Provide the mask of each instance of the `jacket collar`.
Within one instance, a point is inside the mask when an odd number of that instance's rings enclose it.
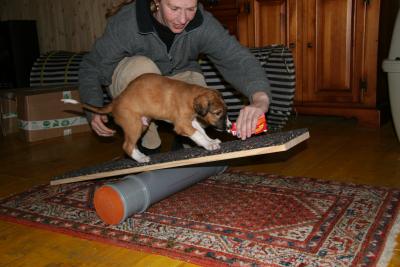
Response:
[[[155,32],[152,21],[150,9],[150,1],[152,0],[136,0],[136,14],[137,22],[139,29],[140,33],[148,33]],[[202,24],[203,20],[203,17],[199,7],[196,12],[195,16],[192,21],[191,20],[185,29],[186,32],[190,31],[198,27]]]

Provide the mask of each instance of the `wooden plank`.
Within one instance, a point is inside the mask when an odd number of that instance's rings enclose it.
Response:
[[[107,163],[75,171],[53,178],[49,184],[56,185],[68,183],[86,181],[96,179],[135,173],[147,171],[191,165],[219,161],[231,159],[286,151],[306,140],[310,137],[308,130],[303,129],[286,132],[271,134],[250,138],[244,141],[240,140],[225,142],[221,144],[221,149],[217,151],[208,151],[197,147],[153,155],[151,157],[151,162],[147,163],[138,163],[130,159],[121,160]]]

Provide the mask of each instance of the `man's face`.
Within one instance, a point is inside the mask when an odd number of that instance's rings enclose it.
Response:
[[[172,32],[177,33],[181,33],[192,19],[193,19],[196,13],[197,9],[197,0],[158,0],[160,13],[158,19],[161,20],[160,22],[169,28]]]

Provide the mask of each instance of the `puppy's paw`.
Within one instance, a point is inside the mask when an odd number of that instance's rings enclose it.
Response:
[[[145,156],[144,154],[144,156],[137,159],[136,160],[140,163],[145,163],[150,162],[150,157],[149,156]]]
[[[137,148],[133,149],[131,156],[131,158],[135,160],[140,163],[145,163],[150,161],[150,157],[145,155],[146,154],[144,154],[137,149],[135,149]]]
[[[215,144],[220,144],[221,143],[221,139],[220,141],[217,137],[216,139],[211,139],[211,142]]]
[[[196,144],[206,149],[207,150],[215,150],[220,149],[220,144],[219,146],[220,140],[216,139],[215,140],[211,139],[206,135],[203,134],[199,131],[195,131],[195,133],[191,136],[190,137]]]
[[[220,149],[220,147],[219,143],[209,142],[211,143],[209,143],[205,145],[204,146],[205,149],[211,151],[215,150]]]

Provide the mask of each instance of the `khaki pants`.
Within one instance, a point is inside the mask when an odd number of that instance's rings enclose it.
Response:
[[[109,92],[113,98],[119,95],[127,86],[132,80],[145,73],[154,73],[161,74],[160,70],[152,60],[144,56],[135,56],[131,57],[126,57],[119,63],[114,71],[112,78],[112,83],[109,87]],[[161,141],[157,129],[158,126],[153,122],[151,122],[141,141],[142,146],[149,149],[155,149],[161,145]],[[186,71],[169,77],[170,78],[206,87],[205,79],[203,75],[197,72],[190,71]]]

